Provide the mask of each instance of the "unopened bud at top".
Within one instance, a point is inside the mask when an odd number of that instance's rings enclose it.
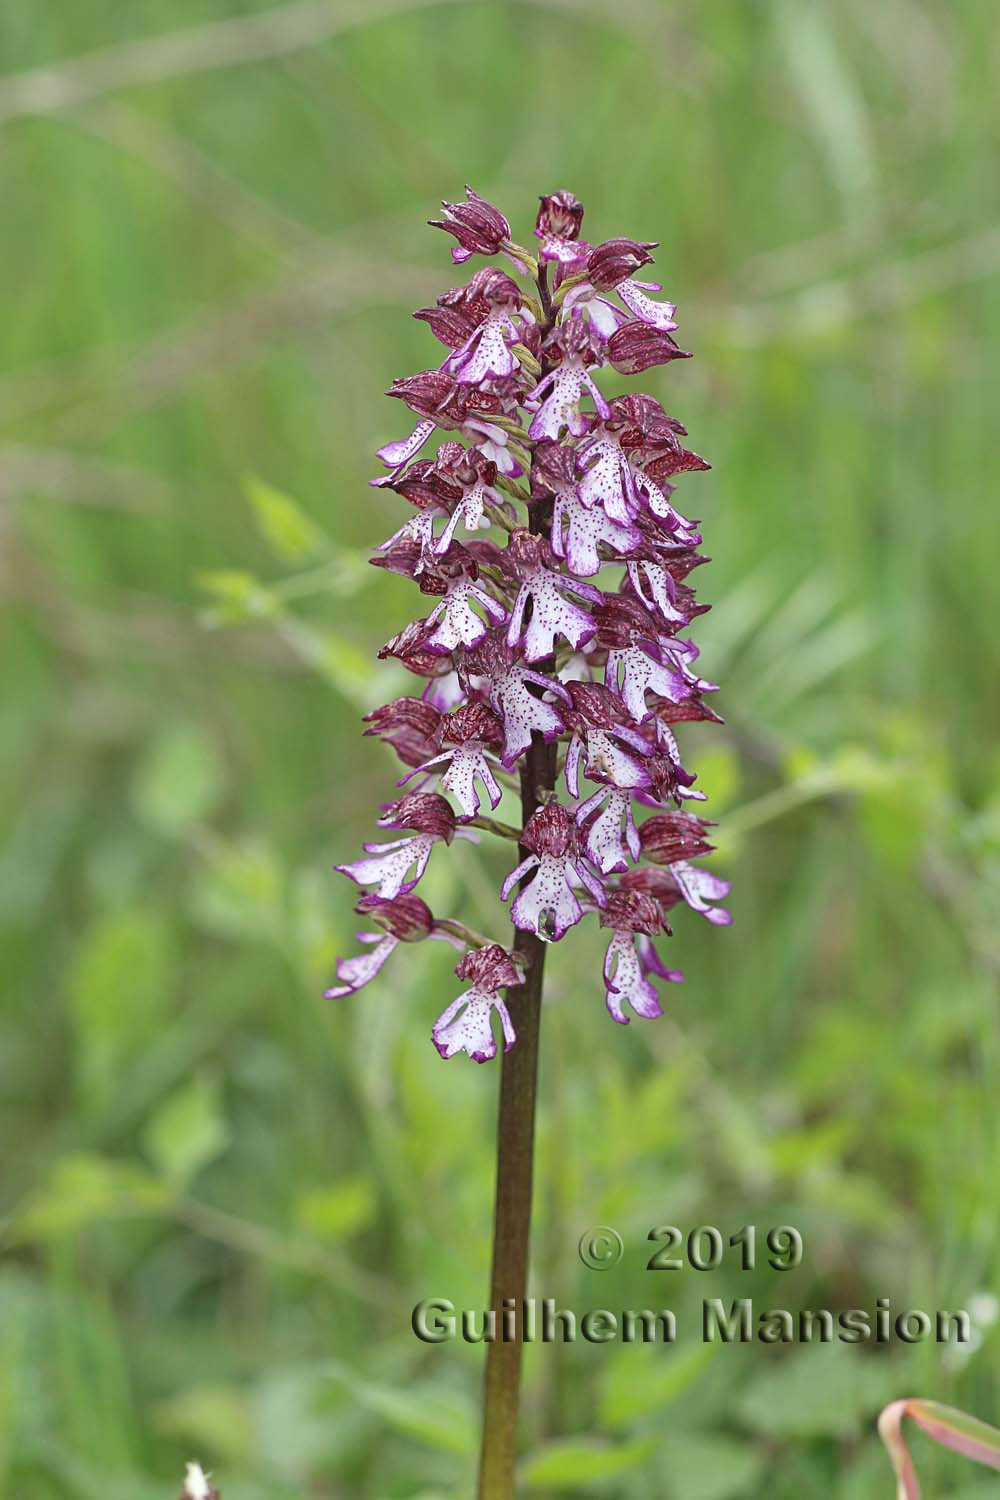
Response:
[[[567,241],[578,240],[585,208],[572,192],[561,190],[550,195],[541,195],[535,230],[535,236],[543,239],[552,238]]]
[[[465,262],[474,254],[494,255],[510,237],[510,225],[501,212],[466,186],[467,201],[463,203],[442,202],[445,218],[428,221],[432,227],[438,227],[455,236],[458,245],[452,248],[452,259],[457,265]]]

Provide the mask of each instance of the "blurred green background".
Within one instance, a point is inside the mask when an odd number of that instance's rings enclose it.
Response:
[[[38,0],[0,15],[0,246],[6,286],[0,419],[6,840],[0,870],[4,1020],[0,1041],[0,1493],[25,1500],[148,1500],[174,1491],[188,1456],[213,1468],[228,1500],[446,1500],[471,1494],[481,1348],[417,1343],[409,1310],[428,1295],[481,1309],[487,1282],[496,1068],[439,1062],[427,1033],[455,986],[448,950],[411,949],[355,1002],[320,998],[358,923],[333,861],[352,857],[398,773],[390,754],[360,735],[359,714],[406,685],[373,651],[416,611],[409,585],[366,566],[366,550],[399,524],[399,500],[368,488],[373,448],[407,426],[384,387],[442,352],[408,313],[454,282],[445,240],[422,223],[467,181],[502,206],[526,241],[538,193],[568,186],[587,203],[587,235],[654,237],[691,363],[646,378],[715,469],[681,482],[680,508],[703,518],[712,565],[697,581],[716,608],[696,632],[728,722],[687,741],[721,824],[715,867],[735,880],[729,932],[680,916],[668,957],[688,972],[661,1022],[613,1028],[600,989],[601,934],[588,926],[553,952],[545,1021],[533,1291],[576,1309],[673,1306],[683,1334],[674,1350],[583,1346],[531,1350],[523,1441],[526,1496],[876,1500],[893,1489],[872,1419],[889,1396],[921,1393],[1000,1417],[997,891],[1000,803],[995,458],[1000,312],[995,6],[988,0],[675,0],[536,0],[532,3],[308,0],[276,9],[230,0]],[[974,1348],[701,1348],[700,1299],[747,1295],[763,1307],[973,1307]],[[807,1248],[798,1271],[648,1273],[650,1227],[794,1223]],[[434,906],[499,934],[505,852],[454,847],[421,889]],[[999,1487],[924,1447],[919,1462],[931,1495],[987,1496]],[[616,1225],[628,1250],[616,1272],[585,1271],[575,1243],[592,1224]]]

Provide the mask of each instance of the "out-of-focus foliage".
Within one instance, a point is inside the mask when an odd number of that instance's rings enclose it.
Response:
[[[716,466],[682,488],[715,560],[701,590],[718,603],[699,633],[707,674],[724,683],[725,730],[697,732],[736,924],[721,936],[680,918],[671,956],[688,971],[663,1021],[614,1029],[601,1004],[597,931],[553,952],[545,1026],[534,1292],[574,1309],[673,1306],[681,1332],[676,1348],[535,1347],[528,1354],[524,1494],[696,1500],[877,1500],[892,1484],[872,1423],[883,1402],[912,1389],[989,1417],[1000,1411],[1000,1342],[990,1319],[1000,1266],[996,889],[1000,824],[995,468],[1000,232],[996,217],[995,8],[984,0],[447,3],[293,4],[255,28],[261,0],[40,1],[0,15],[0,237],[6,286],[0,405],[6,839],[0,869],[0,1135],[4,1263],[0,1271],[0,1492],[28,1500],[128,1500],[168,1493],[192,1453],[221,1476],[227,1500],[443,1500],[470,1494],[481,1348],[416,1341],[409,1311],[424,1296],[480,1309],[487,1279],[495,1070],[438,1060],[428,1029],[454,985],[447,951],[405,950],[372,992],[339,1006],[318,998],[354,928],[350,893],[328,868],[354,851],[398,773],[387,755],[359,737],[359,713],[402,685],[372,654],[412,611],[407,585],[365,567],[364,549],[398,525],[399,500],[367,488],[375,445],[401,433],[403,413],[379,393],[441,352],[406,314],[452,282],[445,239],[420,226],[466,180],[504,206],[524,239],[536,193],[569,186],[586,201],[588,232],[659,238],[661,274],[696,357],[654,387]],[[752,1296],[760,1307],[974,1307],[975,1348],[702,1348],[697,1313],[705,1296]],[[807,1247],[798,1271],[647,1273],[647,1230],[662,1224],[796,1224]],[[457,847],[427,877],[433,906],[494,932],[504,854]],[[614,1273],[585,1271],[574,1250],[582,1230],[615,1224],[628,1250]],[[929,1489],[970,1484],[957,1459],[928,1450],[920,1465]]]

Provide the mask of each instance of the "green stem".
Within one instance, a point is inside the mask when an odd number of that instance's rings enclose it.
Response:
[[[453,919],[439,919],[435,920],[434,929],[447,932],[467,943],[470,948],[480,948],[489,946],[493,940],[465,924]]]
[[[521,831],[509,824],[485,815],[478,815],[466,820],[465,826],[482,829],[493,833],[506,839],[519,840]]]

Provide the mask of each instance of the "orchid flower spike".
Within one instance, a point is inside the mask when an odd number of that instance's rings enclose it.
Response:
[[[398,974],[400,948],[437,938],[459,949],[456,975],[466,984],[432,1026],[432,1042],[443,1059],[463,1054],[481,1063],[516,1045],[517,995],[533,943],[559,942],[583,922],[608,929],[604,970],[594,981],[615,1023],[661,1015],[662,988],[683,978],[660,952],[673,908],[688,908],[713,926],[728,925],[727,882],[703,867],[711,823],[689,809],[705,799],[675,734],[676,725],[721,721],[705,699],[716,687],[701,674],[690,628],[708,606],[698,603],[689,576],[702,562],[700,528],[672,503],[677,479],[710,466],[686,445],[687,429],[650,394],[605,395],[602,371],[631,376],[690,358],[675,340],[676,308],[647,277],[657,243],[618,235],[589,244],[582,236],[584,205],[566,188],[541,195],[530,250],[513,240],[506,215],[469,187],[429,223],[453,237],[452,262],[479,262],[466,285],[448,289],[415,315],[445,350],[440,364],[394,380],[389,393],[413,412],[417,426],[377,450],[386,472],[372,482],[380,497],[394,491],[408,509],[372,559],[376,566],[412,580],[425,602],[381,650],[416,678],[413,691],[372,710],[364,733],[381,739],[402,764],[397,793],[374,820],[386,834],[338,869],[360,887],[361,952],[338,960],[329,998],[351,997],[390,967]],[[446,860],[455,840],[477,840],[481,832],[518,844],[500,891],[505,929],[494,939],[434,914],[416,890],[432,861]],[[521,775],[522,817],[506,823],[505,804]],[[541,787],[528,769],[544,751],[551,772]]]

